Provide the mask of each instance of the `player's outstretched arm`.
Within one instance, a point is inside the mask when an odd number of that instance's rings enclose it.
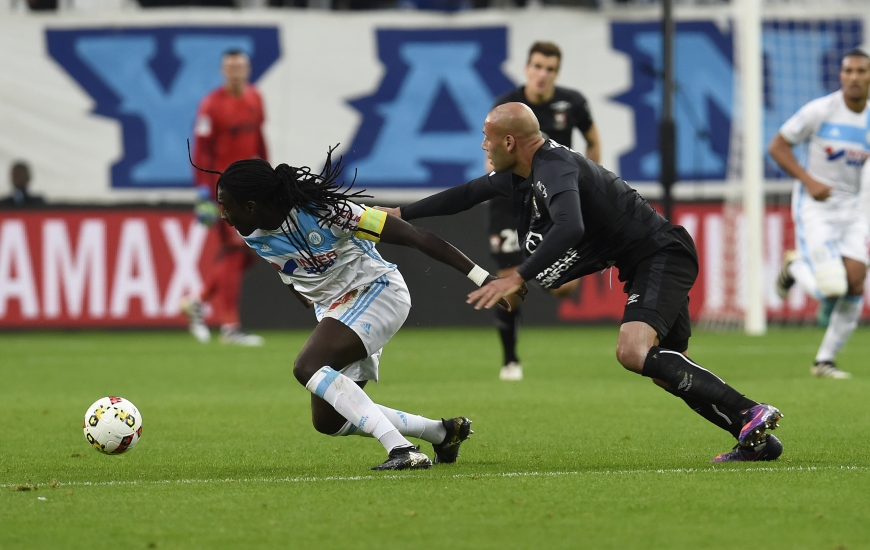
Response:
[[[401,209],[400,207],[392,207],[374,206],[375,209],[385,212],[390,215],[391,215],[400,219],[402,218]]]
[[[489,174],[429,196],[410,204],[395,208],[377,206],[373,207],[405,220],[411,220],[428,217],[451,215],[465,211],[496,196],[511,196],[511,174]]]
[[[434,259],[452,267],[466,276],[479,286],[492,283],[498,279],[478,266],[462,252],[430,231],[414,226],[395,216],[388,215],[380,234],[380,241],[391,244],[396,244],[415,248]],[[503,300],[499,304],[509,311],[518,300]],[[520,299],[524,298],[528,288],[524,286],[518,293]]]
[[[450,244],[431,232],[413,225],[389,213],[380,234],[380,241],[385,243],[402,245],[414,248],[435,259],[452,267],[464,275],[468,275],[477,265],[463,253]]]

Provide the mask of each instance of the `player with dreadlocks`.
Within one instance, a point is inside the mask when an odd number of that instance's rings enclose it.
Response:
[[[471,420],[464,417],[434,420],[375,404],[362,389],[368,380],[378,380],[378,366],[383,347],[402,325],[411,307],[409,290],[395,265],[385,261],[374,246],[379,241],[413,247],[467,275],[477,286],[495,279],[458,250],[430,232],[415,227],[398,218],[354,202],[365,195],[338,181],[342,169],[340,160],[333,164],[330,149],[322,172],[314,175],[308,167],[296,168],[283,163],[274,168],[261,158],[234,162],[217,179],[217,200],[222,208],[221,217],[241,235],[250,247],[273,265],[298,299],[310,308],[313,304],[318,323],[296,357],[293,371],[297,380],[311,393],[312,420],[316,431],[334,436],[371,435],[387,449],[388,459],[374,470],[394,470],[431,467],[432,461],[405,437],[410,436],[433,443],[435,463],[453,463],[459,454],[459,445],[471,435]]]

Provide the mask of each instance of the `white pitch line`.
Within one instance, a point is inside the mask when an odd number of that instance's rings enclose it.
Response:
[[[455,474],[449,477],[456,479],[533,477],[590,476],[623,476],[643,474],[690,474],[768,472],[814,472],[839,470],[848,471],[868,471],[870,467],[862,466],[838,466],[806,467],[800,466],[779,468],[767,466],[741,469],[727,468],[692,468],[588,471],[528,472],[480,473]],[[95,482],[87,481],[56,482],[58,487],[91,486],[164,485],[207,484],[248,484],[252,483],[279,484],[330,482],[376,481],[386,479],[406,479],[407,475],[397,474],[386,475],[342,476],[327,476],[323,477],[307,476],[284,478],[235,478],[211,479],[140,480],[104,481]],[[13,488],[29,484],[0,484],[0,488]],[[42,487],[50,487],[49,483]]]

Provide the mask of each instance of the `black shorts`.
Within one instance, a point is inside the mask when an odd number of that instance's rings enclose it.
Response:
[[[628,297],[621,323],[633,321],[644,322],[656,330],[661,347],[680,352],[687,350],[691,331],[691,323],[689,313],[689,293],[698,275],[698,261],[693,245],[691,249],[677,245],[664,248],[639,262],[632,276],[625,284],[624,290]]]
[[[488,214],[489,250],[499,269],[505,269],[519,266],[525,261],[525,257],[520,248],[519,241],[516,229],[518,224],[516,207],[510,199],[499,197],[489,200]]]

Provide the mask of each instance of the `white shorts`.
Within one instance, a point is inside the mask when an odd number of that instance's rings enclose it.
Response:
[[[807,192],[803,192],[794,203],[793,213],[797,248],[801,256],[815,273],[826,265],[835,262],[842,263],[842,258],[849,258],[868,265],[868,238],[870,238],[870,224],[858,201],[819,202],[812,199]]]
[[[369,354],[366,358],[344,367],[340,372],[354,381],[378,380],[378,367],[383,348],[402,326],[408,315],[411,306],[410,293],[404,280],[398,270],[393,270],[369,284],[351,291],[338,300],[329,309],[314,305],[318,322],[327,317],[334,318],[352,329],[360,338]]]

